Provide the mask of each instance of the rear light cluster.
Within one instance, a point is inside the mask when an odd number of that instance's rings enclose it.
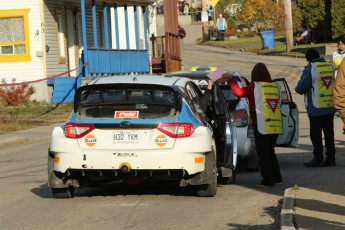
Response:
[[[248,114],[246,109],[239,109],[241,110],[237,110],[233,112],[231,112],[231,114],[234,119],[235,123],[237,127],[244,127],[248,125]]]
[[[159,130],[170,137],[175,138],[180,138],[187,137],[191,136],[194,132],[194,128],[193,128],[192,124],[188,123],[160,123],[159,125],[158,123],[157,129]]]
[[[170,137],[175,138],[180,138],[187,137],[191,136],[194,132],[194,129],[191,123],[161,123],[156,128]],[[86,135],[96,128],[94,126],[93,124],[85,124],[67,123],[65,126],[65,136],[68,138],[76,139],[84,137]]]
[[[77,139],[82,137],[86,135],[96,128],[94,126],[93,124],[81,124],[71,123],[67,123],[65,126],[65,136],[68,138]]]

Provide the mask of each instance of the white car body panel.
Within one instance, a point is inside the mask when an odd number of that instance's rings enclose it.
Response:
[[[203,157],[206,153],[211,151],[212,132],[206,127],[201,127],[196,128],[192,136],[184,138],[170,138],[157,130],[151,132],[155,134],[146,136],[143,145],[127,144],[114,144],[111,138],[103,139],[107,134],[112,137],[112,131],[107,131],[93,130],[90,134],[102,140],[102,143],[97,143],[92,146],[88,146],[85,141],[85,138],[75,139],[66,138],[61,127],[56,127],[53,132],[52,137],[52,141],[50,151],[55,152],[55,156],[59,158],[59,162],[55,162],[54,167],[54,171],[65,172],[69,169],[119,169],[123,163],[127,163],[134,169],[144,170],[153,169],[185,169],[190,175],[204,170],[204,163],[200,164],[195,162],[195,157]],[[163,135],[167,137],[167,146],[159,146],[155,141],[155,135]]]
[[[255,154],[256,155],[254,138],[252,137],[248,137],[248,126],[244,126],[246,127],[237,127],[237,138],[238,156],[245,157],[249,157]],[[249,111],[249,106],[247,100],[247,98],[240,98],[240,101],[238,102],[236,106],[236,110],[245,109],[247,109],[248,114],[248,118],[250,116]]]
[[[289,116],[290,110],[289,106],[287,104],[283,104],[281,107],[282,116],[283,124],[283,134],[279,135],[276,143],[279,145],[287,145],[293,147],[297,147],[298,143],[299,134],[298,121],[299,119],[298,112],[292,111],[292,116],[293,117]]]

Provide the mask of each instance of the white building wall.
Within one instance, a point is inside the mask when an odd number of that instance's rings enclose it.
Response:
[[[15,78],[17,83],[25,81],[30,81],[35,80],[42,79],[46,76],[43,76],[43,57],[37,57],[36,54],[42,52],[42,36],[40,6],[40,0],[16,0],[6,1],[2,0],[0,3],[0,10],[30,9],[28,16],[30,44],[30,51],[31,61],[15,62],[0,62],[0,79],[5,78],[9,84],[12,78]]]
[[[134,8],[133,6],[129,6],[127,7],[128,19],[128,24],[129,40],[129,44],[130,44],[129,48],[132,49],[136,49],[136,36],[137,36],[135,32],[134,12]]]
[[[125,18],[124,7],[119,6],[117,7],[118,23],[119,43],[120,49],[127,49],[126,33]]]
[[[144,23],[144,18],[143,9],[140,7],[138,10],[138,24],[139,30],[138,28],[139,38],[139,47],[140,49],[144,49],[146,48],[145,45],[146,47],[145,40],[145,34],[146,36],[145,32]]]
[[[111,29],[112,39],[112,48],[127,49],[127,48],[132,49],[137,49],[136,44],[136,39],[138,35],[136,34],[135,27],[135,23],[134,12],[134,7],[132,6],[128,6],[127,8],[128,22],[128,28],[126,27],[125,10],[124,6],[118,6],[117,9],[118,22],[119,40],[119,47],[116,47],[116,35],[115,31],[116,27],[113,10],[113,8],[111,8],[111,25],[112,31]],[[126,35],[128,29],[129,39],[129,47],[127,47],[127,44]],[[137,11],[139,7],[137,7]]]

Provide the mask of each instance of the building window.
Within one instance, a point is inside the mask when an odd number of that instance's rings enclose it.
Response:
[[[21,10],[0,10],[0,62],[10,62],[31,61],[30,52],[29,34],[28,19],[29,9],[23,9]]]
[[[65,40],[64,23],[64,10],[62,9],[57,9],[56,12],[57,31],[58,50],[58,63],[61,64],[65,64],[66,62]]]

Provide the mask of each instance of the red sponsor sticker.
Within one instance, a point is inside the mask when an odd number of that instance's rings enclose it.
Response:
[[[114,119],[115,118],[120,118],[118,119],[127,118],[138,118],[139,116],[139,111],[115,111]]]

